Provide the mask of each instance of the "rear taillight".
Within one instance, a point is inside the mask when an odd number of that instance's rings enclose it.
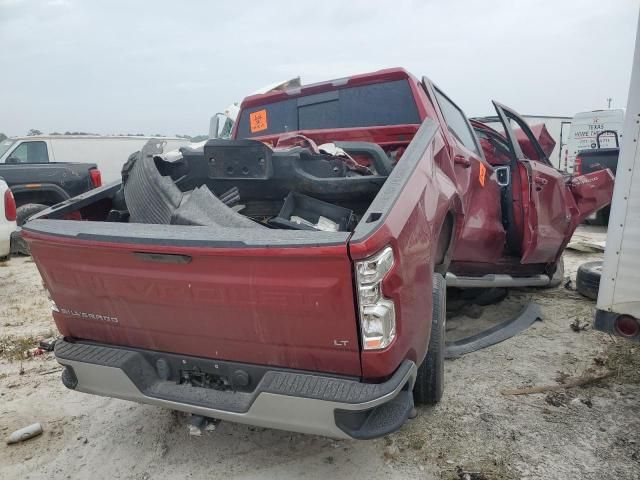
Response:
[[[615,323],[615,327],[617,331],[621,336],[628,337],[636,337],[640,332],[640,325],[637,319],[629,315],[621,315],[616,318]]]
[[[100,170],[96,169],[97,168],[93,168],[91,169],[90,170],[90,176],[91,182],[94,188],[100,187],[102,184],[101,174]]]
[[[582,173],[582,159],[580,155],[578,155],[575,157],[574,166],[574,174],[579,175],[583,174]]]
[[[383,349],[392,343],[396,333],[396,323],[395,306],[392,300],[385,298],[382,289],[382,282],[395,263],[392,248],[387,247],[371,258],[356,262],[356,276],[362,344],[363,350],[372,350]]]
[[[16,205],[14,197],[11,190],[7,189],[4,194],[5,217],[9,221],[16,221]]]

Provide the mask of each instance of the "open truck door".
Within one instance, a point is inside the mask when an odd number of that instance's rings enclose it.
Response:
[[[610,201],[613,189],[613,176],[609,170],[602,170],[583,175],[569,177],[553,167],[537,139],[524,119],[511,109],[494,101],[494,106],[503,126],[514,160],[511,167],[511,193],[514,204],[519,207],[514,214],[514,224],[518,227],[521,264],[550,263],[555,261],[568,242],[578,224],[590,214],[607,205]],[[523,153],[522,142],[527,144],[527,154]]]
[[[555,260],[571,233],[572,216],[569,210],[572,202],[567,201],[567,191],[564,176],[552,166],[527,123],[514,111],[494,101],[494,106],[501,121],[515,161],[511,173],[512,177],[519,176],[520,182],[511,182],[512,187],[521,189],[512,193],[514,199],[522,205],[522,217],[521,226],[521,236],[520,254],[522,263],[549,263]],[[524,133],[531,148],[527,149],[532,159],[525,155],[516,134],[517,129]]]

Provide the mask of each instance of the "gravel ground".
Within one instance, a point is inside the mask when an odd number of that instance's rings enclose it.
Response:
[[[434,408],[418,408],[418,416],[397,433],[371,442],[342,441],[221,422],[215,430],[200,437],[188,436],[185,416],[168,410],[68,391],[60,383],[59,367],[51,354],[20,360],[21,352],[34,345],[38,338],[56,334],[36,265],[28,258],[15,258],[0,265],[0,434],[4,435],[33,422],[42,422],[44,435],[17,445],[0,444],[0,478],[91,478],[96,479],[203,478],[373,478],[470,479],[639,479],[640,471],[640,347],[589,329],[574,332],[570,324],[591,324],[595,304],[565,286],[550,290],[513,290],[501,303],[486,307],[473,306],[452,312],[447,321],[451,338],[502,320],[531,299],[541,305],[544,319],[510,340],[446,363],[447,385],[443,402]],[[574,377],[610,372],[610,378],[584,387],[520,396],[503,396],[501,390],[538,385],[562,385]],[[574,281],[578,265],[602,256],[568,251],[565,256],[566,275]],[[581,226],[580,234],[595,241],[605,238],[602,229]]]

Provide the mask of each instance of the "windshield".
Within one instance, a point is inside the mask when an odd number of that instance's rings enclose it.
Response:
[[[242,111],[238,125],[237,138],[244,138],[304,130],[330,129],[396,125],[420,124],[420,117],[408,80],[398,80],[346,88],[294,98],[259,106],[252,107]]]
[[[15,142],[15,140],[11,139],[5,139],[4,141],[0,142],[0,157],[2,157],[10,148]]]

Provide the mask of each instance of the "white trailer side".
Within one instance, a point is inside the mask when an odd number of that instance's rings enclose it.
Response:
[[[639,340],[640,334],[640,147],[640,23],[637,35],[628,101],[623,130],[625,133],[622,142],[612,203],[603,268],[600,283],[595,324],[597,329]]]

